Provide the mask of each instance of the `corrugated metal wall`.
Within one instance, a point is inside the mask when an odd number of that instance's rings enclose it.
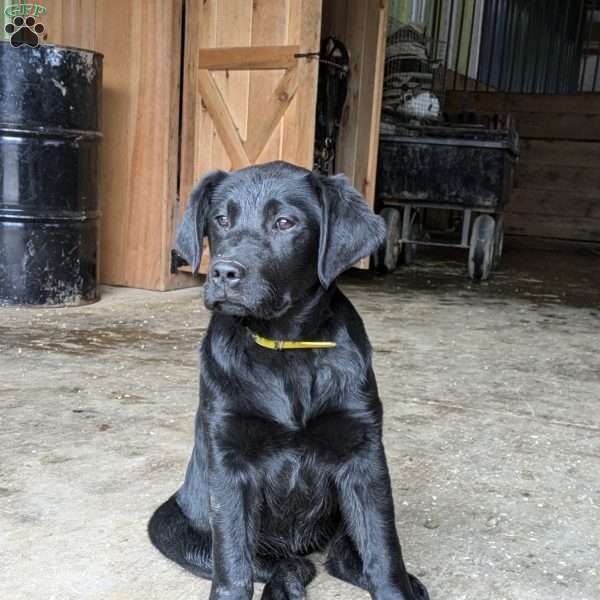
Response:
[[[526,93],[548,93],[552,94],[576,92],[578,88],[582,46],[581,30],[584,17],[584,2],[580,0],[489,0],[485,3],[482,31],[482,40],[477,79],[488,86],[500,91]]]
[[[440,57],[445,64],[450,76],[446,81],[449,89],[554,94],[600,91],[600,0],[392,0],[392,14],[403,21],[422,21],[430,35],[438,41],[443,53]]]

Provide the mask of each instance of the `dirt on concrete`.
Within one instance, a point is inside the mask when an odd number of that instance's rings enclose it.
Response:
[[[373,344],[375,367],[385,408],[385,442],[395,490],[396,518],[409,568],[428,585],[433,600],[598,600],[600,594],[600,257],[594,247],[548,249],[527,247],[509,243],[505,264],[489,283],[475,284],[466,280],[462,255],[433,254],[388,277],[352,273],[341,284],[362,314]],[[192,576],[160,556],[146,538],[145,525],[152,510],[179,486],[191,448],[194,413],[197,405],[197,347],[209,320],[198,288],[166,293],[105,287],[101,302],[87,307],[62,309],[0,308],[0,597],[12,600],[188,600],[208,598],[209,584]],[[309,600],[366,600],[368,595],[323,573],[309,588]]]

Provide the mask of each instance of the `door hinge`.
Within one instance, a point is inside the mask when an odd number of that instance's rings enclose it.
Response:
[[[171,274],[177,274],[179,267],[189,264],[185,260],[178,255],[175,249],[171,249]]]

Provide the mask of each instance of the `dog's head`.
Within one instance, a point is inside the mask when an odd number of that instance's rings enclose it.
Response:
[[[360,259],[373,253],[382,243],[385,232],[383,221],[370,210],[362,197],[350,184],[345,176],[323,177],[284,162],[274,162],[229,173],[218,171],[208,174],[192,191],[185,214],[177,235],[176,250],[196,271],[200,263],[203,237],[208,236],[211,258],[204,295],[207,308],[235,315],[269,319],[279,317],[309,290],[319,283],[326,288],[341,274]]]

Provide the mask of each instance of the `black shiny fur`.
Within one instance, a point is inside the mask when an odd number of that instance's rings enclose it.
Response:
[[[178,237],[178,250],[193,266],[199,265],[202,235],[209,236],[212,258],[203,298],[214,314],[201,348],[200,399],[193,452],[182,487],[154,513],[149,524],[150,539],[164,555],[201,577],[213,579],[210,600],[251,600],[254,581],[266,583],[262,600],[301,600],[317,571],[307,556],[314,551],[327,551],[327,570],[337,577],[368,590],[374,600],[426,600],[429,596],[420,582],[406,572],[396,531],[390,479],[382,442],[382,409],[371,364],[371,349],[362,321],[350,302],[335,285],[335,278],[359,259],[373,252],[383,239],[384,226],[344,177],[323,178],[279,161],[227,174],[220,172],[209,174],[193,191]],[[275,351],[257,346],[251,331],[273,339],[336,341],[336,349]]]

